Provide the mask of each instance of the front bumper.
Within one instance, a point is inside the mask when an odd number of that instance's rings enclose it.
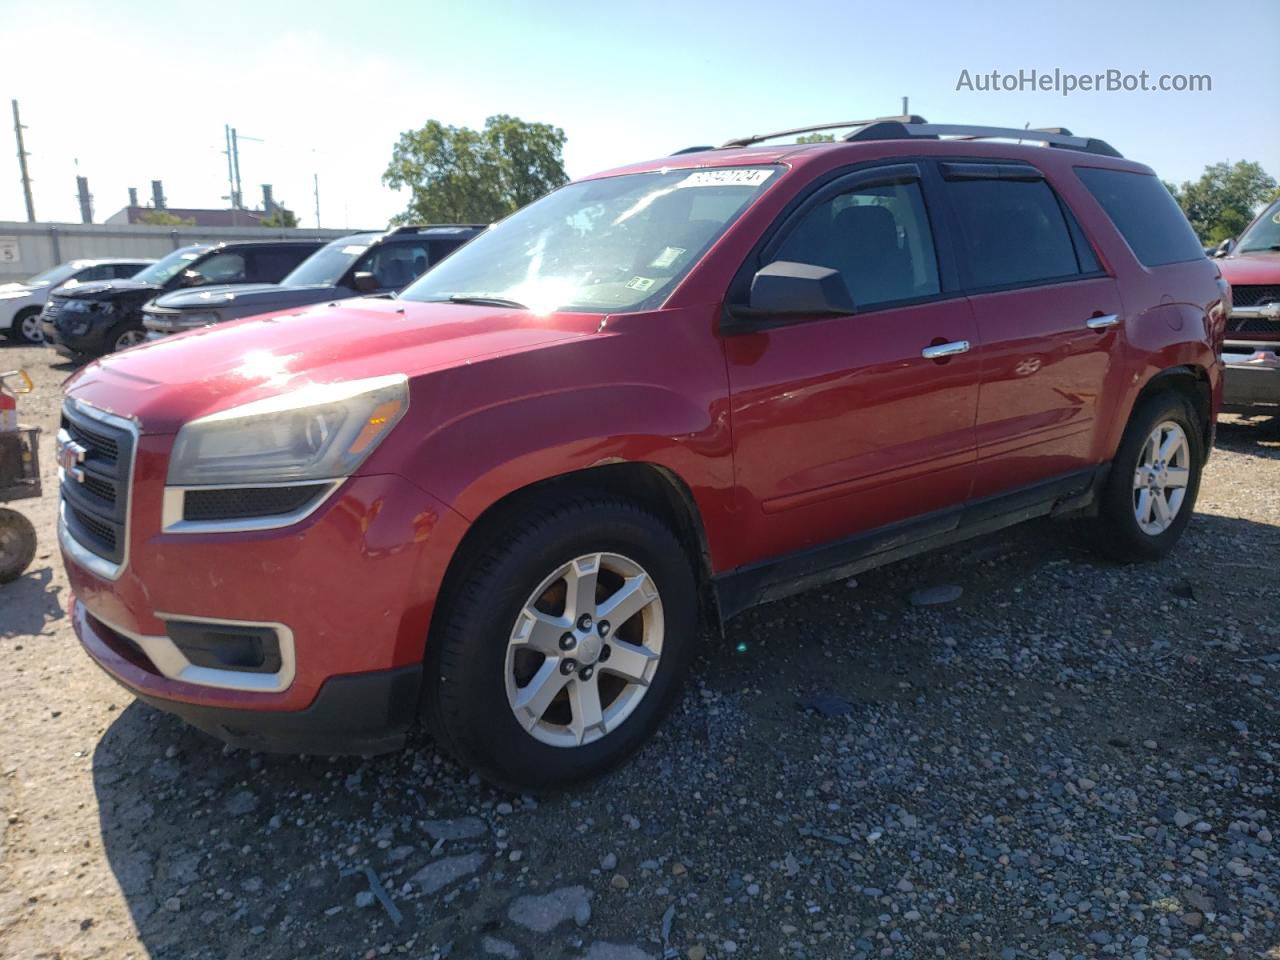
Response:
[[[278,528],[221,532],[176,532],[163,529],[166,466],[173,437],[143,434],[137,441],[121,560],[106,565],[62,523],[59,530],[63,559],[75,600],[74,626],[87,653],[121,684],[145,700],[225,739],[262,749],[333,753],[369,753],[392,748],[402,740],[415,708],[425,642],[438,588],[467,522],[405,478],[389,474],[348,478],[307,518]],[[175,622],[271,629],[279,642],[280,661],[270,670],[192,662],[172,642]]]
[[[1224,384],[1224,407],[1237,410],[1262,405],[1280,405],[1280,342],[1270,341],[1248,342],[1226,342],[1223,351],[1223,360],[1225,365]]]
[[[421,685],[422,664],[330,678],[322,684],[310,706],[294,711],[266,711],[174,699],[174,689],[157,680],[154,668],[135,640],[111,628],[88,613],[83,604],[73,599],[72,614],[75,630],[86,652],[113,679],[147,705],[176,715],[193,726],[234,746],[263,751],[325,755],[371,755],[401,748],[416,716]]]
[[[72,335],[60,328],[55,321],[41,317],[41,328],[44,342],[61,355],[71,358],[101,355],[105,350],[107,327],[98,323],[91,323],[83,335]]]

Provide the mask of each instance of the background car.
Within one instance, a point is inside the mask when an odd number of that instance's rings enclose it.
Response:
[[[38,343],[41,339],[40,313],[51,292],[60,286],[71,287],[91,281],[129,278],[156,261],[147,258],[79,259],[66,262],[34,276],[22,283],[0,284],[0,331],[13,339],[30,343]]]
[[[244,285],[175,291],[155,298],[144,308],[143,319],[148,339],[157,339],[174,333],[244,317],[352,296],[384,294],[401,289],[484,229],[484,225],[425,225],[400,227],[384,233],[362,233],[340,238],[319,249],[277,284]]]
[[[1280,199],[1261,212],[1236,240],[1224,241],[1217,261],[1223,276],[1232,286],[1232,309],[1222,353],[1225,363],[1224,404],[1238,412],[1260,405],[1280,406]]]
[[[236,241],[213,244],[196,244],[179,249],[129,279],[94,282],[55,292],[49,298],[41,315],[41,328],[44,339],[64,356],[98,356],[144,342],[142,307],[159,293],[186,287],[233,284],[277,282],[325,243],[324,240]]]

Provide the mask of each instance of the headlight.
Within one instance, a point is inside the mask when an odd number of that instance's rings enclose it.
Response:
[[[281,396],[264,399],[186,423],[179,431],[170,462],[167,484],[174,486],[312,481],[348,477],[367,457],[408,410],[408,379],[401,374],[341,383],[312,385]]]

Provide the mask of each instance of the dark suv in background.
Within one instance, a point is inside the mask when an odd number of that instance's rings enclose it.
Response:
[[[72,289],[60,289],[49,298],[40,317],[44,340],[65,356],[99,356],[143,342],[142,305],[159,294],[183,288],[213,285],[277,282],[326,243],[318,238],[280,241],[237,241],[212,244],[194,244],[177,250],[128,279],[119,279],[81,284]]]
[[[384,233],[366,232],[340,238],[319,249],[280,282],[174,291],[156,298],[145,307],[143,320],[148,339],[157,339],[167,335],[248,316],[354,296],[384,294],[400,290],[484,229],[483,225],[424,225],[399,227]]]

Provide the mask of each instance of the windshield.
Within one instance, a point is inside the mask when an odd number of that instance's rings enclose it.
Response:
[[[641,309],[661,301],[777,173],[775,166],[663,171],[633,174],[571,184],[527,206],[468,243],[405,290],[400,299],[423,301],[493,301],[526,307],[542,313],[558,310],[605,312]]]
[[[1280,251],[1280,201],[1274,204],[1248,228],[1240,238],[1236,252],[1265,251]]]
[[[280,282],[284,286],[336,285],[357,258],[368,249],[370,243],[379,234],[370,234],[342,238],[323,247],[306,259]]]
[[[25,281],[26,285],[36,287],[55,285],[70,277],[82,268],[82,264],[66,263],[42,272]]]
[[[164,284],[171,278],[184,269],[193,261],[201,257],[207,248],[201,247],[188,247],[177,250],[134,275],[133,280],[158,286]]]

